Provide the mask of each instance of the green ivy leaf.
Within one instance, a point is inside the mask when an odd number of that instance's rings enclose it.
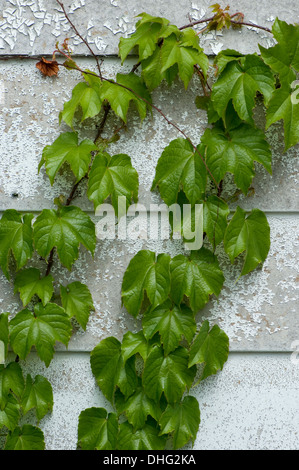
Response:
[[[291,86],[291,84],[284,82],[281,87],[275,91],[269,103],[266,114],[266,126],[267,130],[273,123],[283,119],[284,131],[285,151],[299,142],[299,101],[296,95],[298,95],[299,91],[294,91]]]
[[[273,74],[270,68],[256,55],[247,55],[239,61],[235,61],[228,63],[213,86],[211,98],[215,109],[224,120],[226,108],[231,99],[236,111],[241,119],[253,125],[252,111],[255,106],[255,97],[258,90],[263,94],[265,102],[268,103],[274,89],[275,82]]]
[[[4,450],[44,450],[45,448],[44,436],[42,431],[37,427],[33,426],[29,424],[26,424],[21,427],[16,427],[13,432],[8,434]]]
[[[94,160],[89,175],[87,195],[90,200],[93,201],[95,210],[99,206],[111,195],[111,202],[114,208],[116,214],[118,217],[118,197],[126,197],[126,210],[134,200],[135,204],[138,199],[138,174],[132,165],[130,156],[123,154],[118,154],[111,157],[108,153],[99,153]]]
[[[154,346],[146,360],[142,379],[145,392],[151,398],[157,402],[159,401],[163,391],[168,402],[172,403],[180,400],[185,390],[190,388],[194,379],[196,371],[196,367],[188,368],[188,353],[186,349],[182,347],[179,347],[165,357],[162,346]]]
[[[69,318],[64,309],[53,303],[48,303],[44,308],[40,303],[35,305],[34,314],[27,309],[20,312],[10,321],[9,330],[10,328],[10,342],[14,352],[22,359],[25,359],[33,346],[35,346],[39,357],[45,364],[48,367],[54,355],[54,346],[57,340],[67,346],[71,335],[72,327]]]
[[[115,413],[109,413],[103,408],[92,407],[82,411],[79,416],[78,433],[78,446],[83,450],[115,450],[117,441],[118,429],[118,421]]]
[[[82,111],[81,122],[88,118],[91,118],[100,113],[102,105],[102,100],[100,95],[102,82],[99,77],[96,76],[89,73],[82,74],[86,82],[81,82],[76,85],[72,91],[72,97],[69,101],[65,102],[62,110],[59,115],[59,124],[63,120],[66,124],[72,128],[75,114],[79,108]]]
[[[208,321],[204,321],[197,336],[191,346],[190,351],[189,368],[196,364],[204,364],[204,368],[201,374],[200,380],[203,380],[212,374],[216,374],[218,370],[222,370],[224,364],[227,360],[229,352],[229,340],[224,331],[220,329],[218,325],[215,325],[210,329]]]
[[[207,199],[203,204],[203,229],[207,236],[214,249],[223,240],[227,224],[227,218],[230,212],[229,208],[224,200],[214,195],[210,195]]]
[[[241,275],[245,275],[257,267],[257,265],[264,262],[268,254],[270,246],[270,228],[265,214],[258,209],[253,209],[247,217],[246,212],[238,206],[227,228],[224,239],[224,248],[232,263],[236,257],[241,253],[245,251],[245,257]]]
[[[215,58],[214,63],[217,69],[217,73],[218,75],[223,72],[223,71],[228,63],[236,61],[239,61],[244,55],[237,51],[232,49],[225,49],[227,50],[220,51]]]
[[[8,319],[9,313],[4,313],[0,314],[0,365],[5,362],[6,356],[7,358],[9,339],[9,330],[8,325],[9,321]]]
[[[173,449],[181,449],[191,438],[194,445],[200,422],[200,412],[197,400],[192,396],[186,396],[182,401],[174,404],[168,404],[160,419],[159,424],[161,428],[160,435],[173,433]]]
[[[32,228],[31,223],[33,218],[33,214],[26,214],[22,216],[20,213],[13,209],[9,209],[4,212],[0,221],[0,266],[8,280],[10,277],[8,268],[9,264],[9,259],[10,253],[12,253],[16,262],[16,265],[18,270],[26,264],[27,260],[31,258],[33,252],[32,233]]]
[[[58,255],[62,264],[70,270],[73,263],[78,257],[80,243],[86,247],[93,254],[95,249],[96,241],[95,230],[95,226],[89,216],[79,208],[74,206],[65,206],[57,210],[49,209],[43,210],[34,223],[34,231],[33,235],[36,249],[40,256],[46,258],[54,247],[56,247]]]
[[[155,176],[151,190],[153,190],[157,185],[162,198],[168,206],[177,202],[178,194],[182,188],[191,205],[195,204],[202,196],[205,191],[206,186],[207,174],[206,167],[202,159],[202,146],[198,146],[196,152],[188,140],[179,138],[172,141],[164,150],[157,163]]]
[[[142,429],[139,429],[134,432],[134,427],[127,422],[125,422],[120,424],[120,430],[118,440],[118,450],[164,450],[166,443],[166,437],[162,436],[159,436],[159,431],[157,427],[152,424],[146,423]]]
[[[125,363],[129,358],[138,353],[141,357],[145,360],[151,347],[151,346],[145,337],[142,330],[135,333],[128,331],[123,337],[121,346],[122,354]]]
[[[7,399],[6,405],[5,405],[3,409],[4,410],[0,409],[0,429],[4,426],[8,428],[11,431],[13,431],[17,425],[20,417],[20,407],[16,399],[13,395],[10,394]]]
[[[274,46],[267,49],[259,45],[262,57],[265,63],[269,65],[275,73],[279,73],[280,81],[288,83],[296,79],[296,75],[295,71],[299,71],[299,53],[298,49],[299,35],[299,26],[297,25],[289,24],[276,18],[272,28],[272,32],[274,37],[278,43]]]
[[[183,255],[178,255],[172,259],[170,264],[171,276],[171,296],[178,306],[183,300],[184,296],[188,296],[191,309],[196,312],[202,308],[208,302],[210,295],[214,294],[218,296],[221,290],[224,281],[224,277],[219,265],[218,261],[215,255],[204,247],[199,250],[191,253],[190,258]]]
[[[157,422],[161,414],[160,405],[148,397],[140,384],[134,393],[127,399],[122,395],[120,393],[116,393],[116,407],[119,414],[124,413],[129,423],[133,425],[134,430],[143,428],[145,424],[148,417],[149,416],[153,417]]]
[[[236,186],[241,189],[244,194],[246,194],[255,174],[254,161],[261,163],[271,175],[271,150],[263,132],[259,129],[247,124],[240,124],[237,128],[229,129],[225,129],[221,126],[216,126],[212,129],[207,129],[202,137],[202,142],[206,147],[206,162],[213,176],[218,183],[222,180],[227,172],[233,173]]]
[[[178,347],[180,342],[183,337],[185,337],[189,344],[191,342],[196,330],[196,324],[192,310],[183,305],[180,307],[172,304],[171,301],[166,301],[165,303],[148,312],[143,316],[142,323],[143,331],[146,339],[152,338],[155,333],[159,331],[164,350],[166,355]]]
[[[21,398],[24,390],[24,380],[21,367],[18,363],[12,362],[5,367],[4,365],[0,365],[0,410],[3,411],[5,407],[10,400],[11,393],[13,393],[17,398]]]
[[[115,337],[110,337],[101,341],[93,350],[90,358],[91,368],[98,384],[103,393],[110,402],[113,403],[115,390],[117,385],[125,396],[131,395],[135,390],[137,386],[137,379],[135,365],[135,357],[131,357],[124,362],[121,349],[121,344]]]
[[[52,387],[48,380],[41,375],[37,375],[34,379],[28,374],[26,380],[26,385],[22,399],[21,405],[24,415],[34,408],[36,413],[37,419],[40,420],[49,412],[51,412],[53,408],[53,394]]]
[[[42,159],[39,165],[39,171],[43,164],[45,164],[46,172],[50,180],[51,185],[53,185],[55,177],[60,168],[66,163],[69,165],[76,178],[76,182],[80,181],[85,176],[89,169],[89,165],[91,160],[91,152],[99,149],[90,139],[85,139],[78,144],[78,132],[66,132],[61,134],[51,145],[47,145],[43,150]]]
[[[169,265],[170,261],[170,256],[166,254],[161,254],[156,257],[155,253],[148,250],[141,250],[132,258],[124,275],[122,285],[122,300],[125,307],[129,313],[135,317],[139,314],[144,298],[145,292],[153,308],[165,301],[168,296],[170,285]]]
[[[87,286],[77,281],[69,284],[65,287],[61,285],[60,290],[62,305],[65,311],[70,318],[75,317],[78,322],[85,331],[86,327],[89,317],[90,311],[95,309],[94,308],[92,297],[90,292]]]
[[[142,78],[141,78],[132,72],[129,74],[117,74],[116,78],[116,82],[108,81],[104,82],[101,89],[101,96],[102,100],[107,100],[115,114],[121,118],[126,124],[127,120],[127,114],[131,100],[136,106],[142,121],[146,117],[147,109],[151,109],[150,102],[151,104],[151,97]]]
[[[190,30],[184,33],[178,38],[176,34],[172,34],[164,39],[161,49],[161,55],[162,65],[161,74],[177,63],[179,75],[183,82],[186,90],[194,72],[194,66],[199,65],[202,70],[205,77],[209,66],[209,62],[207,57],[197,42],[198,41],[198,37],[194,31]],[[193,35],[191,40],[190,35]]]
[[[51,300],[54,290],[53,284],[54,278],[50,275],[40,279],[40,271],[35,268],[28,268],[17,273],[15,280],[14,287],[14,293],[18,292],[20,293],[20,297],[24,306],[28,305],[34,295],[37,295],[41,300],[44,306]]]

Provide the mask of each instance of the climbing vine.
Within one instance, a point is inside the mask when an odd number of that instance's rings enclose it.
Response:
[[[229,9],[214,5],[212,17],[179,27],[162,18],[143,13],[139,15],[134,34],[119,41],[119,54],[122,65],[133,51],[139,58],[129,74],[118,73],[113,81],[103,75],[102,64],[70,19],[63,4],[57,1],[77,35],[84,41],[95,60],[96,71],[84,70],[76,63],[67,40],[56,46],[52,60],[41,58],[36,65],[45,76],[57,75],[60,66],[81,74],[82,80],[73,88],[71,98],[63,105],[58,119],[70,128],[42,150],[38,172],[44,169],[52,186],[58,173],[68,167],[74,175],[75,183],[69,195],[55,199],[55,209],[44,209],[36,218],[30,213],[22,214],[13,209],[5,210],[0,222],[0,267],[25,307],[13,317],[8,313],[0,314],[0,425],[5,449],[45,449],[44,437],[38,422],[53,409],[52,385],[42,376],[23,375],[22,364],[33,348],[47,367],[53,359],[56,341],[68,345],[73,329],[73,318],[85,330],[94,305],[88,286],[78,281],[58,286],[51,272],[55,258],[70,271],[77,258],[81,244],[93,255],[96,247],[96,225],[83,210],[73,204],[82,181],[87,181],[87,196],[96,210],[109,199],[118,218],[125,214],[131,203],[138,201],[138,175],[128,154],[112,155],[109,146],[120,138],[121,128],[131,125],[127,120],[129,108],[134,105],[142,122],[149,113],[157,113],[179,133],[179,137],[169,142],[158,160],[152,190],[158,192],[167,206],[189,204],[193,230],[198,204],[202,207],[204,246],[175,257],[142,249],[131,260],[124,274],[121,292],[122,302],[128,314],[141,320],[141,331],[125,333],[121,341],[113,337],[104,338],[92,351],[90,357],[91,370],[102,393],[112,404],[114,411],[94,407],[81,411],[78,424],[78,449],[160,450],[170,445],[177,450],[196,438],[200,423],[199,405],[195,397],[189,394],[191,388],[223,368],[229,353],[229,338],[217,325],[210,326],[207,320],[198,325],[195,316],[208,302],[211,296],[220,294],[224,281],[215,250],[221,243],[232,264],[240,255],[244,258],[240,276],[246,275],[266,260],[270,246],[270,229],[265,214],[257,208],[247,213],[239,207],[232,212],[223,195],[226,173],[233,175],[236,194],[249,195],[257,162],[271,174],[271,150],[263,128],[257,127],[252,114],[258,100],[265,106],[266,128],[283,119],[285,150],[299,142],[299,101],[296,95],[296,77],[299,71],[299,27],[276,19],[271,29],[254,25],[273,34],[277,44],[267,49],[260,45],[260,54],[241,54],[233,49],[219,52],[212,65],[200,46],[200,36],[192,26],[205,22],[200,34],[212,29],[239,28],[247,24],[241,12],[230,14]],[[203,92],[191,102],[208,115],[209,127],[194,143],[180,126],[173,122],[152,101],[152,93],[163,81],[170,85],[176,80],[181,80],[186,90],[193,76],[198,80]],[[79,138],[76,126],[78,116],[82,121],[101,118],[94,140]],[[123,123],[109,138],[103,138],[103,131],[110,113]],[[35,252],[44,260],[44,268],[38,269],[29,264]],[[21,424],[24,416],[34,409],[37,422]],[[171,219],[172,229],[184,233],[184,219],[178,228]],[[17,355],[13,361],[9,361],[9,351]],[[125,201],[120,212],[119,197]]]

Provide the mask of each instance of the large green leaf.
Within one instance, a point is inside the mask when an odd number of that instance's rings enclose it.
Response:
[[[189,367],[190,367],[196,364],[205,364],[201,374],[200,380],[203,380],[212,374],[216,374],[218,370],[222,370],[224,364],[227,360],[229,352],[229,340],[224,331],[220,329],[218,325],[214,325],[210,330],[209,321],[204,321],[197,336],[191,346],[190,351]]]
[[[134,433],[134,427],[127,422],[125,422],[120,424],[120,429],[118,441],[118,450],[164,450],[166,443],[166,437],[162,436],[159,436],[159,429],[152,424],[146,423],[142,429],[137,429]]]
[[[13,393],[16,397],[20,399],[23,393],[24,389],[24,380],[21,367],[18,363],[12,362],[5,367],[4,365],[0,365],[0,410],[4,410],[5,407],[9,400],[11,393]]]
[[[257,267],[259,264],[264,262],[268,254],[270,246],[270,228],[265,214],[258,209],[253,209],[247,216],[245,211],[239,207],[238,207],[227,228],[224,239],[224,248],[227,254],[229,255],[231,262],[241,253],[245,251],[245,257],[241,275],[245,275]]]
[[[90,73],[83,74],[85,81],[79,83],[72,89],[72,96],[70,100],[64,103],[63,109],[59,115],[59,121],[63,120],[68,125],[72,128],[75,114],[79,108],[82,112],[81,121],[95,116],[100,113],[102,105],[102,100],[100,95],[100,91],[102,83],[99,77]]]
[[[164,354],[163,346],[154,346],[146,360],[142,379],[145,392],[152,399],[157,402],[159,401],[163,391],[168,402],[172,403],[180,400],[184,392],[191,387],[196,371],[196,367],[188,368],[188,353],[186,349],[180,346],[175,350],[166,356]]]
[[[177,202],[178,194],[182,188],[191,205],[195,204],[202,196],[206,187],[207,172],[202,155],[202,147],[198,146],[196,152],[188,140],[180,138],[174,140],[164,149],[156,167],[156,172],[152,187],[152,191],[157,185],[162,198],[168,206]]]
[[[85,139],[79,143],[78,140],[78,136],[77,132],[66,132],[61,134],[51,145],[48,145],[44,148],[41,161],[39,165],[39,170],[45,163],[46,172],[50,179],[51,185],[53,185],[55,177],[60,168],[66,163],[69,165],[76,178],[76,183],[85,176],[89,169],[89,165],[91,160],[91,152],[99,149],[97,147],[90,139]]]
[[[272,99],[270,100],[266,115],[266,127],[267,129],[274,123],[282,119],[284,126],[284,131],[285,151],[292,146],[296,145],[299,141],[299,100],[297,96],[299,92],[298,89],[294,90],[291,85],[286,82],[283,82],[282,86],[274,92]]]
[[[253,124],[253,120],[252,113],[255,106],[255,98],[258,91],[263,94],[265,102],[268,103],[274,89],[275,82],[273,74],[270,68],[256,55],[247,55],[238,61],[233,61],[227,64],[225,68],[213,86],[212,95],[211,95],[214,107],[220,116],[224,119],[227,106],[232,99],[234,107],[241,119],[249,123]]]
[[[14,209],[9,209],[3,213],[0,223],[0,265],[5,275],[8,279],[10,278],[9,271],[9,257],[11,253],[13,254],[16,264],[17,269],[23,268],[29,258],[31,258],[33,250],[32,235],[32,227],[31,223],[33,218],[33,214],[28,214],[22,215]]]
[[[214,249],[223,240],[227,224],[227,218],[230,212],[229,208],[224,200],[211,194],[203,204],[203,230],[206,234],[208,238]]]
[[[38,253],[45,259],[55,246],[61,263],[69,269],[78,257],[80,243],[86,247],[93,254],[95,249],[96,241],[95,230],[95,226],[89,216],[79,208],[74,206],[66,206],[57,210],[51,209],[44,209],[34,223],[34,237],[35,247]]]
[[[0,429],[4,426],[8,428],[11,431],[13,431],[17,425],[20,417],[20,406],[18,402],[15,397],[11,394],[7,397],[7,401],[3,409],[4,410],[0,409]]]
[[[87,195],[90,200],[93,201],[95,209],[99,206],[111,195],[111,202],[114,208],[116,215],[118,216],[119,197],[126,197],[126,208],[128,208],[132,202],[132,200],[137,203],[138,197],[138,174],[132,165],[130,156],[123,154],[118,154],[111,157],[108,153],[99,153],[95,158],[90,171],[89,175]]]
[[[40,358],[48,367],[54,355],[54,346],[57,340],[67,346],[71,335],[72,327],[69,318],[63,308],[53,303],[49,303],[44,307],[39,303],[35,305],[34,314],[27,309],[20,312],[10,321],[9,329],[10,331],[10,343],[14,352],[22,359],[26,359],[32,347],[35,346],[37,353]]]
[[[129,74],[117,74],[116,78],[116,82],[108,81],[104,82],[101,89],[101,98],[108,101],[114,113],[122,119],[126,124],[127,120],[127,115],[131,100],[136,106],[142,121],[145,118],[147,113],[147,108],[151,109],[151,96],[142,78],[141,78],[132,72]]]
[[[38,375],[33,379],[28,373],[26,380],[26,385],[22,399],[21,403],[24,416],[29,411],[32,409],[35,409],[36,415],[38,420],[41,420],[47,413],[52,411],[53,407],[53,394],[52,387],[50,383],[44,376]]]
[[[268,64],[275,72],[279,74],[280,80],[288,82],[295,80],[296,76],[295,71],[299,72],[299,50],[298,46],[299,40],[299,25],[288,24],[284,21],[280,20],[277,17],[272,27],[272,33],[277,42],[275,46],[269,48],[265,48],[259,45],[262,57],[266,64]]]
[[[14,284],[14,293],[19,292],[23,305],[26,306],[30,302],[34,295],[37,295],[41,300],[44,306],[51,300],[54,290],[53,284],[54,278],[50,275],[43,278],[40,277],[40,271],[35,268],[28,268],[17,273]]]
[[[170,277],[169,270],[170,256],[166,254],[160,254],[156,257],[155,253],[148,250],[141,250],[131,260],[123,278],[122,287],[122,301],[129,313],[135,317],[139,314],[144,298],[145,292],[153,308],[164,302],[168,296],[170,285]]]
[[[153,417],[157,422],[161,414],[159,403],[157,403],[153,400],[148,397],[145,392],[142,386],[138,386],[135,392],[127,399],[121,394],[116,394],[116,407],[119,414],[124,413],[128,419],[129,423],[133,425],[134,430],[142,428],[145,424],[148,416]]]
[[[8,434],[5,446],[5,450],[44,450],[45,448],[44,436],[42,431],[37,427],[33,426],[29,424],[24,424],[21,429],[20,427],[15,428],[13,432]]]
[[[159,331],[164,350],[166,355],[178,347],[180,342],[183,337],[190,343],[191,342],[196,330],[196,324],[192,310],[183,305],[180,307],[172,304],[171,301],[166,301],[165,303],[148,312],[143,316],[142,323],[144,335],[148,339],[152,338],[155,333]]]
[[[237,127],[232,129],[224,129],[220,124],[211,129],[207,129],[202,138],[203,145],[206,145],[206,162],[213,176],[218,183],[222,180],[227,172],[233,173],[236,186],[246,195],[255,173],[254,161],[258,162],[262,164],[271,175],[271,154],[270,147],[263,132],[260,130],[248,124],[241,124]]]
[[[80,414],[78,428],[78,445],[83,450],[115,450],[116,446],[118,431],[118,421],[115,413],[109,413],[103,408],[97,408],[93,407],[83,410]]]
[[[92,297],[90,292],[87,286],[83,284],[78,281],[76,281],[69,284],[65,287],[61,285],[60,289],[62,305],[66,312],[70,318],[75,317],[78,322],[82,327],[85,331],[89,317],[90,311],[95,309],[94,308]]]
[[[181,449],[191,438],[193,445],[197,434],[200,422],[200,412],[197,400],[191,396],[186,396],[182,401],[174,404],[168,404],[160,419],[159,424],[161,428],[160,435],[172,433],[173,439],[173,445],[174,449]]]
[[[216,257],[212,252],[203,247],[198,251],[191,253],[190,258],[183,255],[178,255],[172,259],[170,264],[171,274],[171,295],[176,304],[180,304],[186,295],[188,298],[191,309],[195,312],[204,307],[212,294],[219,295],[224,281],[224,277]]]

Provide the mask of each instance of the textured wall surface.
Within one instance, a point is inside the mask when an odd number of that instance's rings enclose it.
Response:
[[[242,264],[232,267],[221,246],[217,249],[226,281],[219,298],[213,298],[198,317],[198,321],[208,318],[211,324],[217,323],[229,335],[231,355],[222,372],[191,391],[199,399],[202,415],[202,422],[195,449],[298,449],[299,400],[299,364],[292,352],[299,337],[298,286],[299,217],[298,172],[299,145],[284,153],[282,124],[278,122],[266,132],[273,151],[273,172],[272,177],[258,164],[253,184],[254,194],[249,198],[240,197],[238,204],[246,210],[256,207],[266,212],[271,229],[271,248],[268,258],[262,267],[237,281]],[[18,55],[49,55],[54,51],[56,41],[69,37],[82,67],[94,69],[94,64],[82,42],[75,36],[55,0],[0,0],[0,59],[0,80],[0,213],[9,208],[37,213],[45,207],[53,207],[54,197],[69,193],[73,183],[71,175],[59,174],[52,188],[44,171],[37,173],[43,147],[52,143],[67,126],[59,125],[58,114],[80,76],[62,69],[56,77],[44,78],[36,68],[34,58],[19,60]],[[74,449],[76,445],[77,420],[81,409],[92,406],[109,406],[95,385],[89,366],[89,353],[100,340],[111,334],[120,338],[128,329],[137,330],[140,326],[121,306],[120,291],[123,274],[132,256],[143,248],[175,255],[184,251],[181,241],[146,240],[150,221],[146,210],[142,215],[144,238],[125,240],[99,240],[94,259],[83,249],[71,273],[56,263],[53,269],[53,276],[62,284],[75,280],[87,283],[92,293],[96,310],[91,316],[85,332],[77,327],[67,351],[58,344],[55,358],[47,370],[33,354],[25,366],[28,370],[45,374],[53,384],[55,401],[53,414],[42,421],[48,449]],[[129,70],[136,61],[133,56],[123,67],[116,55],[119,38],[134,31],[135,15],[143,11],[168,18],[179,26],[211,14],[208,7],[215,1],[204,1],[158,2],[150,0],[75,0],[64,3],[71,18],[96,52],[104,57],[103,69],[104,75],[114,78],[116,73]],[[129,128],[111,148],[111,153],[128,153],[139,175],[139,202],[148,208],[150,203],[161,203],[158,195],[150,191],[157,161],[164,147],[180,135],[157,114],[147,117],[142,125],[134,111],[130,111]],[[153,93],[153,101],[171,120],[179,124],[196,144],[207,124],[205,113],[194,106],[194,97],[201,92],[200,82],[193,80],[186,92],[180,83],[174,83],[170,89],[163,86]],[[204,37],[203,46],[211,56],[222,49],[234,48],[244,53],[258,51],[258,43],[267,47],[274,44],[271,34],[249,27],[240,31],[210,33]],[[296,0],[264,2],[241,0],[230,7],[245,13],[245,19],[270,28],[276,16],[290,22],[299,22],[299,14]],[[22,308],[11,284],[0,273],[0,312],[10,311],[13,315]],[[85,196],[78,196],[74,203],[90,213],[96,222],[92,205]],[[92,138],[96,132],[95,123],[86,122],[78,129],[82,135]],[[262,109],[256,109],[256,121],[263,123]],[[110,119],[107,127],[111,129],[120,124]],[[230,181],[228,176],[226,186],[230,194]],[[41,263],[36,256],[36,266]]]

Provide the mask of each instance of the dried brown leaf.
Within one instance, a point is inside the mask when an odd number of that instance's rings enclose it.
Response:
[[[37,63],[36,62],[36,67],[40,70],[43,75],[48,76],[57,76],[59,69],[58,63],[54,60],[50,60],[50,61],[43,58]]]

